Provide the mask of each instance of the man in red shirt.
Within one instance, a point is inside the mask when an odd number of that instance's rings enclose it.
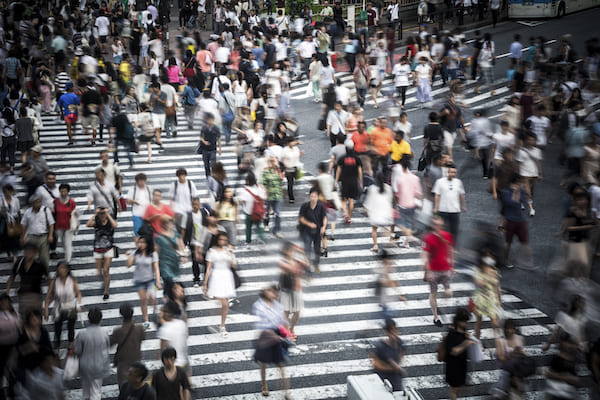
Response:
[[[439,327],[443,326],[438,316],[437,309],[437,291],[439,283],[444,286],[446,297],[451,297],[450,282],[454,272],[453,264],[454,262],[454,242],[451,234],[442,230],[444,225],[443,219],[438,216],[432,217],[432,231],[426,235],[423,240],[423,253],[425,272],[425,279],[430,285],[430,296],[429,298],[434,318],[433,323]]]
[[[162,192],[158,189],[154,189],[152,196],[152,202],[147,206],[146,211],[144,215],[143,220],[151,224],[155,234],[160,234],[164,232],[163,226],[163,222],[165,219],[174,218],[174,212],[172,208],[168,205],[162,203]]]

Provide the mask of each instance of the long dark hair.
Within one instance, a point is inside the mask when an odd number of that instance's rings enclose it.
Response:
[[[384,193],[385,189],[385,180],[382,172],[380,171],[378,172],[377,173],[375,179],[377,187],[379,188],[379,193],[382,194]]]
[[[135,254],[135,255],[150,256],[154,251],[154,247],[153,238],[150,236],[140,236],[139,240],[145,240],[146,244],[146,250],[144,255],[142,249],[136,249]]]

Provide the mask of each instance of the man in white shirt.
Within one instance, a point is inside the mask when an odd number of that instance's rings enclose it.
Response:
[[[432,192],[434,195],[434,204],[433,213],[441,216],[444,221],[444,225],[447,226],[449,232],[456,241],[458,234],[461,211],[466,212],[465,193],[464,187],[462,181],[456,178],[457,171],[455,165],[448,166],[448,173],[447,177],[443,177],[436,180],[433,187]]]
[[[147,184],[147,177],[144,173],[140,173],[135,176],[135,184],[129,191],[126,196],[126,201],[132,208],[131,210],[132,214],[133,228],[136,244],[139,236],[138,232],[143,223],[143,217],[145,214],[147,205],[151,203],[152,199],[152,191]]]
[[[169,346],[176,350],[176,355],[175,365],[184,369],[187,369],[189,363],[188,356],[188,348],[187,344],[188,334],[188,328],[185,322],[176,316],[180,316],[182,310],[178,310],[175,302],[167,302],[162,309],[164,322],[158,330],[157,333],[157,338],[160,339],[160,352]]]
[[[94,24],[98,31],[99,38],[101,45],[102,51],[104,54],[107,50],[106,42],[107,44],[107,38],[109,34],[109,29],[110,23],[109,19],[105,15],[104,10],[100,9],[99,14]]]
[[[551,126],[551,122],[545,115],[545,106],[542,104],[538,104],[535,109],[534,114],[527,119],[531,125],[531,130],[536,136],[536,146],[543,150],[547,144],[548,136],[550,134]]]
[[[42,200],[41,196],[34,194],[31,198],[31,207],[25,211],[21,220],[22,231],[21,234],[21,246],[28,242],[34,243],[37,248],[39,261],[44,265],[47,271],[49,266],[49,244],[53,242],[53,237],[55,220],[52,214],[52,210],[42,205]]]
[[[192,198],[197,197],[198,195],[196,187],[192,181],[187,179],[187,171],[183,168],[179,168],[176,172],[177,180],[170,186],[168,195],[171,199],[171,207],[172,207],[177,219],[177,225],[179,228],[183,215],[192,210]]]
[[[248,19],[248,22],[251,28],[258,27],[260,23],[260,18],[256,13],[255,9],[253,9],[250,11],[250,15]]]
[[[337,101],[339,101],[342,105],[344,109],[347,109],[350,103],[351,97],[350,93],[350,89],[343,85],[340,79],[337,79],[336,84],[335,92]]]
[[[312,55],[316,53],[316,47],[311,35],[306,35],[303,41],[298,45],[296,50],[302,61],[303,71],[306,75],[307,79],[309,78],[309,67],[312,60]]]
[[[35,194],[41,196],[42,200],[42,205],[52,210],[54,207],[54,199],[59,198],[60,194],[58,187],[56,184],[56,174],[50,171],[46,173],[45,180],[45,184],[41,185],[36,189]]]
[[[224,46],[224,42],[220,39],[219,38],[218,42],[221,46],[217,48],[215,52],[215,60],[216,62],[221,64],[222,65],[227,65],[227,64],[229,60],[230,50],[229,48]]]
[[[531,217],[535,216],[535,210],[533,207],[533,199],[535,182],[542,179],[542,171],[541,167],[542,153],[540,149],[535,146],[536,142],[536,137],[533,135],[527,135],[525,139],[525,146],[518,151],[516,155],[516,160],[519,164],[519,173],[523,179],[525,184],[524,190],[528,193],[530,208],[530,215]]]
[[[106,183],[111,186],[117,188],[120,195],[122,191],[122,175],[121,177],[119,166],[110,161],[108,151],[103,149],[100,153],[101,164],[97,168],[104,170]]]
[[[192,200],[192,210],[185,215],[181,222],[182,228],[181,235],[184,245],[190,246],[192,262],[193,282],[194,287],[198,288],[200,285],[200,266],[203,262],[203,255],[209,249],[205,249],[203,242],[207,224],[204,219],[208,218],[209,210],[203,207],[199,198],[195,197]]]
[[[284,60],[288,57],[287,50],[288,52],[288,47],[286,42],[284,36],[280,35],[277,42],[275,42],[276,54],[276,61],[280,62]]]
[[[387,12],[389,13],[390,19],[391,22],[393,26],[394,32],[396,32],[398,21],[399,23],[399,13],[400,7],[398,1],[399,0],[393,0],[393,1],[387,8]]]
[[[331,147],[335,146],[337,142],[337,136],[340,135],[345,136],[346,132],[346,124],[350,116],[350,114],[342,109],[342,102],[336,101],[334,109],[330,110],[327,116],[326,122],[327,130],[327,135],[330,139]]]
[[[165,107],[171,107],[177,100],[177,92],[172,85],[160,82],[160,91],[164,92],[167,96]],[[176,127],[175,122],[175,116],[165,116],[165,125],[164,127],[167,138],[171,136],[176,137],[177,135]]]
[[[282,156],[283,148],[275,143],[274,138],[272,134],[270,134],[267,138],[267,148],[265,151],[265,155],[267,158],[271,157],[275,157],[280,163]]]
[[[278,29],[278,33],[280,34],[284,31],[288,31],[289,33],[289,21],[287,17],[288,16],[283,15],[283,10],[279,10],[278,13],[277,17],[275,19],[275,23]]]

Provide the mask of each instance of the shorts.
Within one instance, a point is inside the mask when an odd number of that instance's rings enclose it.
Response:
[[[64,117],[65,123],[69,124],[73,124],[77,122],[78,116],[78,115],[74,113],[69,113],[71,114],[68,114]]]
[[[399,218],[398,224],[404,228],[412,230],[414,225],[414,222],[415,208],[403,208],[399,206],[397,206],[397,207],[399,214]]]
[[[456,133],[451,132],[446,130],[443,131],[444,137],[444,146],[448,148],[449,148],[453,147],[456,136]]]
[[[106,252],[98,252],[94,251],[93,253],[93,257],[95,260],[97,259],[114,258],[114,248],[112,248]]]
[[[143,282],[137,281],[133,281],[133,284],[136,291],[145,290],[148,292],[152,292],[153,294],[154,288],[154,280],[151,280]]]
[[[521,244],[528,244],[528,229],[526,221],[520,221],[516,222],[507,220],[504,227],[505,231],[505,240],[508,244],[512,243],[513,236],[516,235],[518,238]]]
[[[153,125],[154,129],[163,129],[165,125],[166,118],[166,114],[161,114],[151,113],[152,117]]]
[[[140,57],[144,58],[148,57],[148,52],[149,46],[147,45],[143,45],[145,46],[141,46],[140,55]]]
[[[17,142],[17,150],[21,151],[22,152],[26,152],[28,151],[35,145],[34,141],[23,141],[21,142]]]
[[[102,35],[100,36],[99,37],[100,43],[107,43],[107,35]]]
[[[143,225],[143,221],[142,217],[136,216],[132,216],[133,228],[133,229],[135,236],[139,236],[138,232],[139,232],[140,227]]]
[[[443,271],[430,271],[430,280],[429,278],[430,292],[433,293],[437,293],[438,285],[442,284],[446,290],[450,288],[450,282],[452,274],[452,270],[447,270]]]
[[[304,306],[303,295],[302,291],[283,291],[283,289],[280,293],[280,302],[284,310],[284,311],[292,313],[298,312],[302,311]]]
[[[98,129],[99,123],[99,116],[94,114],[90,114],[92,115],[84,116],[82,115],[80,122],[83,129],[92,128],[90,129],[94,130]]]

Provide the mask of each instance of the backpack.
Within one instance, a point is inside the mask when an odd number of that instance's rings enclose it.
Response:
[[[244,189],[251,194],[254,199],[253,205],[250,216],[251,220],[255,222],[259,222],[265,219],[266,212],[265,203],[263,199],[253,193],[247,188]]]
[[[440,362],[445,362],[446,358],[446,344],[447,336],[448,335],[444,336],[438,347],[436,352],[437,354],[437,361]]]

